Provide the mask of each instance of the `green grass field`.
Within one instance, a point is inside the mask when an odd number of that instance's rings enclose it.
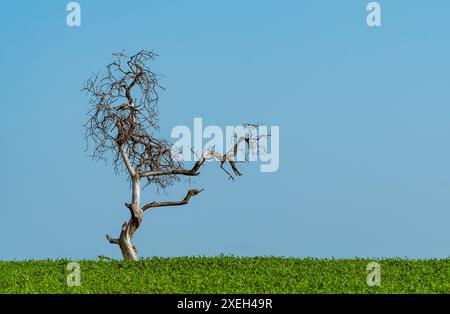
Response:
[[[137,262],[109,261],[79,261],[81,268],[81,287],[68,287],[66,279],[69,272],[66,268],[69,260],[48,261],[0,262],[0,293],[450,293],[450,259],[432,260],[415,260],[393,259],[376,260],[360,259],[304,259],[269,257],[243,258],[219,256],[211,258],[201,257],[157,258],[141,260]],[[377,261],[381,266],[381,286],[369,287],[366,282],[368,262]]]

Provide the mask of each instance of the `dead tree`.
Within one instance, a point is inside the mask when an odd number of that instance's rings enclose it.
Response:
[[[200,193],[202,189],[190,189],[182,200],[167,202],[153,202],[141,204],[141,190],[149,184],[153,184],[160,188],[166,188],[179,181],[183,177],[194,177],[200,174],[199,170],[207,159],[216,159],[230,178],[241,175],[237,167],[235,159],[241,144],[249,149],[259,142],[260,137],[247,134],[238,138],[231,150],[222,154],[215,152],[213,148],[206,149],[191,167],[185,168],[183,164],[172,152],[173,145],[166,140],[155,137],[159,129],[158,118],[158,92],[163,89],[159,83],[159,75],[149,68],[149,63],[158,55],[148,51],[141,51],[133,56],[128,56],[123,53],[113,53],[114,61],[107,66],[104,74],[95,74],[90,79],[86,81],[83,89],[90,98],[90,105],[89,118],[85,126],[87,142],[95,144],[92,155],[94,159],[105,159],[107,155],[112,156],[112,162],[116,172],[125,171],[130,181],[132,193],[130,203],[124,203],[130,214],[130,219],[123,224],[118,238],[114,238],[109,235],[105,236],[110,243],[119,245],[124,259],[134,260],[138,258],[136,249],[132,242],[133,235],[140,226],[142,222],[144,212],[152,208],[170,206],[178,206],[188,204],[191,198]],[[225,169],[228,164],[232,170]]]

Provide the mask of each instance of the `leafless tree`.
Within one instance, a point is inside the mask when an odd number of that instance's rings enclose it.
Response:
[[[222,154],[215,152],[213,148],[206,149],[191,167],[185,168],[183,164],[172,152],[173,144],[163,139],[157,138],[155,134],[159,131],[158,114],[158,92],[163,89],[159,83],[160,76],[149,68],[149,63],[158,55],[148,51],[141,51],[131,57],[122,52],[113,54],[114,60],[107,66],[104,74],[95,74],[90,79],[86,81],[83,89],[90,98],[90,105],[89,118],[85,126],[87,142],[94,144],[92,157],[97,160],[112,156],[115,172],[125,171],[129,178],[132,190],[131,203],[125,203],[125,207],[130,211],[130,219],[123,224],[118,238],[114,238],[109,235],[105,236],[110,243],[119,245],[124,259],[134,260],[138,258],[136,249],[132,242],[133,236],[141,224],[144,212],[152,208],[168,206],[178,206],[188,204],[191,198],[203,191],[200,189],[190,189],[182,200],[167,202],[153,202],[141,204],[141,189],[149,184],[153,184],[160,188],[166,188],[179,181],[183,177],[189,177],[198,176],[200,169],[207,159],[216,159],[229,178],[241,175],[236,164],[235,157],[241,145],[246,146],[248,150],[258,144],[260,137],[247,134],[236,139],[231,150]],[[225,169],[228,164],[231,170]]]

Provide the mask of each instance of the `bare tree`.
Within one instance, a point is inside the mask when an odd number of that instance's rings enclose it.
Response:
[[[130,181],[132,190],[131,203],[125,203],[125,207],[130,211],[130,219],[123,224],[118,238],[114,238],[109,235],[105,236],[110,243],[119,245],[124,259],[136,260],[138,258],[136,249],[132,242],[133,236],[141,224],[144,212],[151,208],[159,207],[187,205],[190,199],[200,193],[202,189],[190,189],[182,200],[167,202],[153,202],[141,204],[141,189],[149,184],[153,184],[160,188],[166,188],[179,181],[183,177],[193,177],[199,175],[199,171],[206,160],[213,159],[217,160],[230,179],[241,174],[237,167],[235,158],[241,146],[251,149],[258,145],[261,136],[254,136],[250,133],[235,139],[233,148],[224,154],[220,154],[212,148],[205,149],[191,167],[185,168],[182,162],[172,153],[173,145],[167,141],[154,136],[159,131],[158,116],[158,92],[163,89],[159,83],[160,76],[149,68],[149,63],[158,55],[148,51],[142,51],[132,56],[128,56],[123,53],[113,53],[114,61],[107,66],[104,75],[96,74],[86,81],[83,89],[90,98],[91,109],[88,114],[89,118],[86,124],[86,139],[94,144],[93,159],[105,159],[107,154],[112,155],[115,172],[125,171]],[[226,168],[227,164],[231,167],[230,172]]]

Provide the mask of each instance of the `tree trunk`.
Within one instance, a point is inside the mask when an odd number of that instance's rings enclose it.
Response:
[[[129,206],[131,217],[129,221],[123,224],[120,236],[118,241],[124,260],[136,260],[138,259],[136,247],[133,245],[132,240],[134,234],[139,227],[142,221],[143,211],[140,205],[140,180],[139,176],[137,176],[132,178],[132,201],[131,206]]]

